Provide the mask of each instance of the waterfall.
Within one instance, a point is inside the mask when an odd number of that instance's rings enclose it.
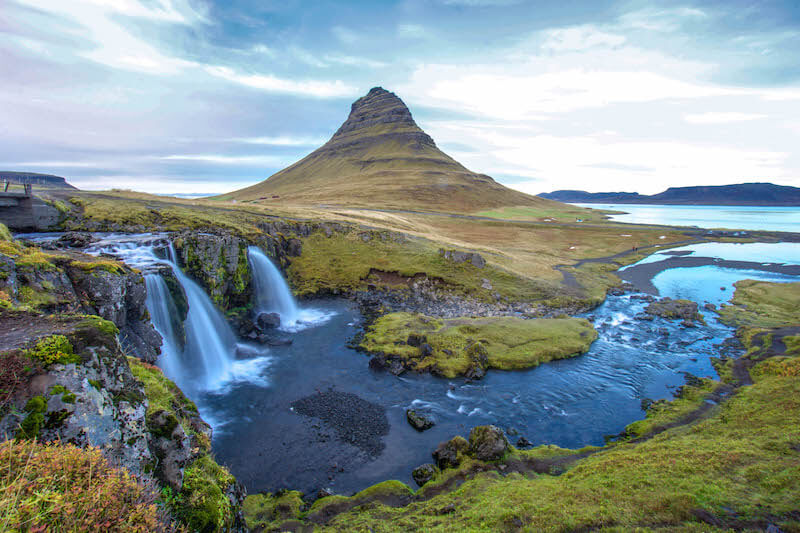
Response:
[[[202,288],[184,274],[173,262],[172,270],[185,292],[189,309],[185,323],[186,343],[184,351],[186,363],[182,369],[184,376],[189,375],[196,387],[208,390],[215,389],[231,377],[232,356],[236,346],[236,339],[230,326]]]
[[[173,299],[162,276],[158,274],[149,273],[144,276],[147,290],[146,301],[146,306],[150,315],[152,324],[162,338],[161,355],[159,359],[159,364],[166,375],[171,377],[175,382],[177,377],[182,375],[181,369],[182,363],[181,359],[182,355],[180,345],[174,330],[172,317],[177,315]]]
[[[268,257],[257,247],[251,245],[248,249],[248,258],[250,263],[255,292],[255,302],[256,310],[260,312],[275,312],[280,315],[282,326],[294,326],[300,318],[300,314],[292,294],[281,273]]]

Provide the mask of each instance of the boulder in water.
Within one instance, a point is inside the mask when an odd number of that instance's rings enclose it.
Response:
[[[257,324],[260,329],[265,330],[274,329],[280,327],[281,323],[281,318],[279,314],[274,312],[266,313],[268,312],[263,312],[258,314],[256,321]]]
[[[436,424],[433,419],[424,415],[425,414],[418,413],[414,410],[406,410],[406,415],[408,423],[415,429],[421,432],[431,428]]]

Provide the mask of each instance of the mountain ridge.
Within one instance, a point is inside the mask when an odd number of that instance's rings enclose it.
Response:
[[[505,187],[486,175],[473,172],[439,149],[432,138],[416,124],[408,107],[394,94],[380,87],[375,87],[352,104],[349,116],[326,143],[295,163],[252,186],[219,196],[218,199],[256,202],[278,200],[282,202],[400,208],[419,207],[427,209],[468,212],[504,206],[553,206],[552,202]]]
[[[68,183],[65,178],[59,176],[47,174],[29,172],[11,171],[0,171],[0,180],[6,180],[15,184],[28,184],[42,186],[51,188],[68,189],[76,189],[78,188]]]
[[[653,195],[644,195],[628,192],[611,192],[593,193],[576,190],[560,190],[549,193],[541,193],[539,197],[562,202],[577,203],[642,204],[665,205],[732,205],[755,206],[800,206],[800,188],[763,182],[751,182],[738,184],[714,186],[671,187],[660,193]]]

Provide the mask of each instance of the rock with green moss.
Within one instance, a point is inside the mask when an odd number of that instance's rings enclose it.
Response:
[[[429,481],[435,476],[436,472],[436,466],[430,463],[426,463],[416,468],[412,472],[412,477],[417,484],[417,485],[421,487]]]
[[[409,424],[415,429],[421,432],[431,428],[435,425],[435,421],[431,418],[421,413],[419,413],[414,410],[406,410],[406,417]]]
[[[509,449],[509,443],[502,430],[491,424],[486,426],[479,426],[472,429],[469,436],[469,454],[476,459],[482,461],[493,461],[501,459]]]
[[[247,251],[248,243],[241,237],[231,234],[213,234],[190,232],[184,232],[174,240],[174,246],[179,255],[179,261],[186,272],[204,287],[215,304],[223,310],[246,306],[249,302],[251,296],[250,291],[251,277],[248,264]]]
[[[698,307],[697,303],[689,300],[673,299],[667,297],[649,304],[644,310],[646,314],[669,319],[678,319],[686,321],[703,321],[702,317],[698,312]]]
[[[470,448],[469,442],[461,436],[456,436],[448,441],[440,443],[432,455],[438,467],[443,470],[449,468],[457,467],[461,463],[462,457]]]
[[[384,364],[373,366],[392,368],[392,362],[400,362],[402,368],[431,373],[451,378],[462,374],[474,380],[482,377],[486,369],[493,368],[508,370],[530,368],[547,361],[569,357],[585,353],[598,335],[586,318],[526,319],[515,317],[503,317],[438,319],[418,314],[401,312],[383,315],[368,327],[360,344],[361,349],[379,355]]]

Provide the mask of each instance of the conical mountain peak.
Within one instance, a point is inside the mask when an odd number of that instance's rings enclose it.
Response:
[[[430,210],[467,212],[496,207],[534,205],[545,201],[502,186],[488,176],[472,172],[440,150],[431,138],[415,122],[409,109],[397,95],[380,87],[375,87],[353,103],[348,117],[328,142],[304,158],[260,183],[222,196],[226,199],[304,204],[332,204],[371,207],[417,208]]]
[[[357,137],[371,137],[376,135],[397,134],[419,134],[414,137],[421,141],[434,145],[433,140],[422,131],[415,122],[410,111],[403,101],[393,93],[379,87],[373,87],[368,94],[358,99],[352,104],[349,117],[336,132],[330,142],[347,141]]]

